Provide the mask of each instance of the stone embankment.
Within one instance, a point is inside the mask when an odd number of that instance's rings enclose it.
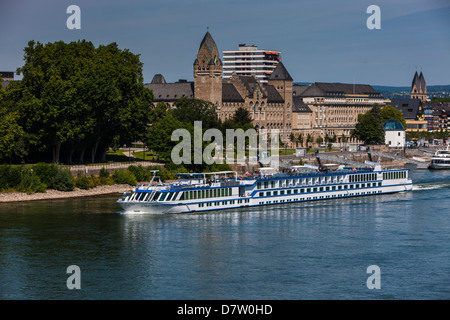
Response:
[[[106,185],[104,186],[100,186],[86,190],[78,189],[71,191],[66,192],[49,189],[44,193],[38,193],[30,194],[15,192],[10,192],[0,193],[0,202],[16,202],[38,200],[51,200],[58,199],[73,198],[95,196],[110,194],[117,194],[119,199],[119,193],[131,191],[132,187],[128,185]]]

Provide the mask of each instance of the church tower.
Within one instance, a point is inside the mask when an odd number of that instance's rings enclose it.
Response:
[[[421,71],[419,76],[416,71],[415,75],[414,76],[411,88],[411,99],[420,99],[424,103],[427,99],[427,92],[426,83],[422,72]]]
[[[222,73],[223,67],[216,44],[211,35],[208,31],[201,42],[194,65],[194,89],[195,87],[194,95],[195,99],[201,99],[213,103],[219,111],[222,103]]]

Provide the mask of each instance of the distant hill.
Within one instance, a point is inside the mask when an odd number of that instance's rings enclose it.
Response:
[[[372,87],[383,95],[386,99],[401,98],[410,98],[411,86],[403,86],[399,87],[393,86],[388,86],[372,85]],[[450,85],[427,85],[427,92],[430,99],[434,97],[450,97]],[[298,82],[294,85],[307,85],[312,84],[307,82]]]
[[[410,98],[411,86],[405,87],[380,86],[379,86],[373,85],[372,87],[383,95],[386,99],[401,98]],[[434,97],[450,97],[450,85],[427,85],[427,93],[430,99]]]

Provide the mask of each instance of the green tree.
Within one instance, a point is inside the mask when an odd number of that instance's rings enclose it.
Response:
[[[151,107],[150,118],[150,123],[154,123],[158,121],[164,117],[167,113],[169,109],[167,105],[168,104],[162,103],[164,102],[159,102],[157,105],[152,108]]]
[[[306,141],[307,146],[309,149],[310,145],[309,144],[313,142],[313,138],[312,138],[311,134],[308,133]]]
[[[383,144],[385,140],[385,133],[383,127],[384,122],[381,115],[381,110],[379,106],[375,105],[367,113],[358,115],[358,121],[352,134],[360,140],[364,141],[365,144]]]
[[[289,136],[289,140],[292,144],[293,143],[296,141],[295,135],[291,132]]]
[[[316,139],[316,143],[319,145],[321,145],[323,143],[324,139],[320,136],[319,135]]]
[[[249,128],[253,127],[252,125],[252,121],[250,113],[246,108],[240,107],[239,107],[234,114],[232,120],[233,123],[235,128],[242,128],[246,127]]]
[[[403,113],[399,110],[398,110],[391,105],[386,105],[385,107],[381,108],[381,115],[383,122],[383,123],[391,119],[401,122],[405,129],[407,128],[406,121],[403,116]]]
[[[50,159],[58,163],[62,154],[70,164],[74,153],[78,153],[78,159],[83,160],[85,150],[91,150],[91,158],[93,162],[97,155],[103,161],[106,151],[114,143],[119,144],[143,137],[150,118],[150,106],[153,98],[150,90],[143,87],[142,64],[139,60],[139,55],[135,55],[127,50],[120,50],[115,43],[95,48],[91,42],[83,40],[66,44],[61,41],[44,45],[38,42],[30,41],[25,49],[24,66],[18,69],[18,74],[23,74],[23,79],[12,87],[13,94],[11,98],[20,114],[20,124],[28,135],[31,154],[37,154],[40,159]]]
[[[174,110],[170,110],[164,117],[157,122],[152,124],[148,132],[147,141],[147,145],[149,149],[154,150],[157,154],[159,160],[166,162],[170,162],[172,149],[180,142],[177,141],[172,141],[171,139],[173,131],[183,128],[188,130],[193,138],[193,126],[189,123],[182,122],[174,116]]]
[[[190,123],[193,127],[195,121],[202,121],[202,129],[205,130],[212,128],[220,129],[220,123],[219,119],[217,115],[216,107],[211,103],[203,100],[197,99],[188,99],[184,97],[174,103],[175,107],[173,110],[173,115],[180,121]]]
[[[300,143],[301,147],[303,147],[303,135],[301,134],[299,134],[297,138],[297,142]]]
[[[2,103],[1,96],[0,98],[0,162],[6,161],[7,159],[10,160],[19,159],[24,156],[26,152],[23,147],[23,142],[24,132],[22,127],[18,124],[19,116],[18,112],[10,109]]]

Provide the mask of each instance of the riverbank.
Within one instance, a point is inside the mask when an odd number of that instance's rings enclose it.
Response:
[[[116,185],[107,185],[99,186],[89,189],[75,189],[72,191],[60,191],[49,189],[44,193],[37,193],[29,194],[18,192],[8,192],[0,193],[0,203],[11,202],[31,201],[42,200],[49,200],[71,198],[86,197],[104,195],[108,194],[121,193],[131,191],[132,187],[128,185],[124,184],[120,184]]]

